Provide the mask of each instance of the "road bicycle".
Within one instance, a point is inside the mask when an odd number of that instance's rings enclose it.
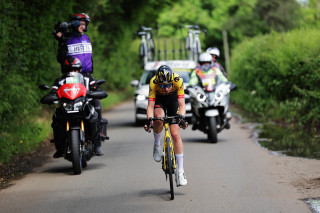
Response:
[[[140,27],[140,31],[135,34],[139,34],[137,35],[141,36],[141,41],[139,49],[139,60],[140,64],[142,67],[149,61],[154,61],[155,55],[155,47],[153,38],[152,33],[152,28],[149,28],[142,26]]]
[[[175,154],[171,136],[169,130],[169,123],[173,122],[174,123],[179,123],[179,121],[181,117],[180,115],[172,116],[167,116],[167,115],[164,117],[152,118],[152,121],[158,120],[162,121],[165,128],[164,144],[163,148],[162,163],[162,170],[164,171],[166,178],[167,181],[169,176],[170,189],[171,199],[172,201],[174,198],[173,177],[173,173],[175,175],[175,179],[178,187],[177,178],[178,173],[176,163]],[[183,126],[187,125],[182,120],[181,121],[180,120],[181,124]]]
[[[199,35],[202,31],[201,31],[199,26],[197,25],[185,25],[185,28],[188,28],[188,34],[185,40],[185,45],[186,59],[191,60],[198,61],[199,56],[201,53],[201,44],[200,40]],[[206,32],[205,30],[204,32]]]

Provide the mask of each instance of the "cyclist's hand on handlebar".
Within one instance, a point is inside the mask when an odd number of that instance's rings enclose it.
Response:
[[[180,114],[180,119],[179,126],[184,129],[186,129],[188,125],[188,123],[186,119],[185,120],[185,116],[181,115]]]
[[[154,121],[153,123],[152,118],[153,117],[149,118],[144,126],[145,131],[149,132],[150,134],[152,127],[153,129]]]

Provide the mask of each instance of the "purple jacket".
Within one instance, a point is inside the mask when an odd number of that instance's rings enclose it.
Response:
[[[73,34],[71,38],[66,41],[68,50],[67,55],[79,58],[82,63],[82,72],[85,73],[92,73],[93,69],[92,56],[92,46],[90,40],[90,38],[86,35],[76,36],[78,35]]]

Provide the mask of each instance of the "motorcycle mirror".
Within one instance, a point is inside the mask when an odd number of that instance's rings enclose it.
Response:
[[[238,89],[237,88],[237,86],[235,84],[231,83],[230,90],[231,91]]]
[[[100,79],[95,82],[96,85],[100,85],[106,82],[104,79]]]
[[[138,80],[134,80],[132,81],[131,82],[131,86],[136,87],[138,86],[139,82]]]
[[[108,97],[108,93],[104,91],[91,91],[87,93],[87,97],[95,99],[102,99]]]
[[[48,90],[51,88],[47,85],[39,85],[38,88],[42,90]]]
[[[60,99],[56,96],[52,94],[49,94],[41,98],[40,102],[43,104],[51,104],[59,100]]]

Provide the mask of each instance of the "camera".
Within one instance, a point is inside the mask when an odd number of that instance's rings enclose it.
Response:
[[[61,38],[65,40],[71,37],[72,33],[73,32],[77,30],[77,27],[81,26],[80,25],[80,21],[73,21],[69,23],[67,22],[58,22],[54,27],[54,31],[52,33],[58,40],[59,38],[56,34],[59,32],[63,33]]]

